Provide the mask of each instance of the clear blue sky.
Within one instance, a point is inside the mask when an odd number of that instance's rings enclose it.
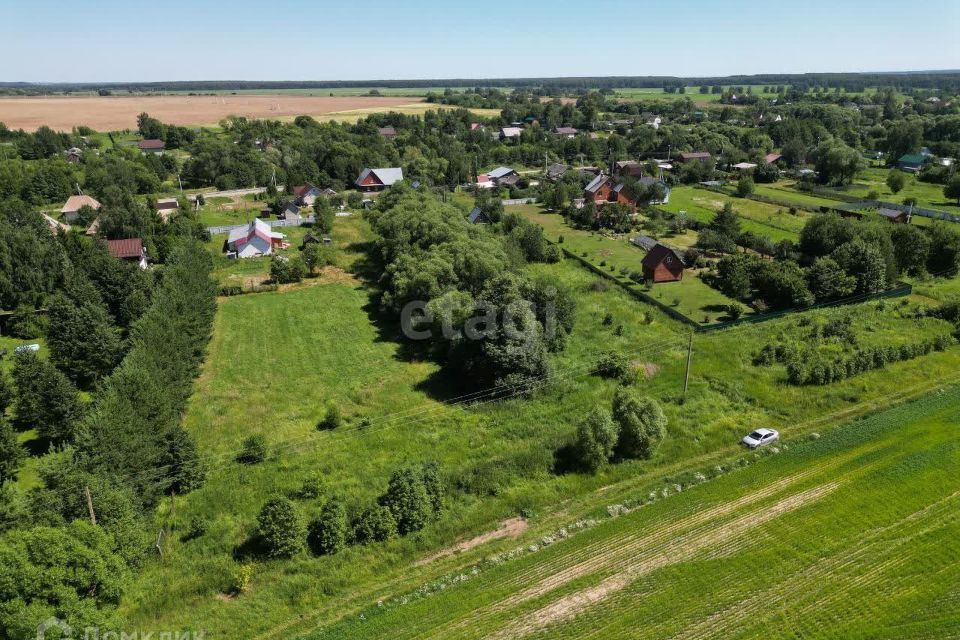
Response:
[[[777,0],[618,0],[536,0],[496,3],[425,0],[303,1],[285,0],[0,0],[0,81],[141,81],[218,79],[297,80],[520,77],[624,75],[726,75],[738,73],[960,69],[960,0],[896,1],[811,0],[784,2]]]

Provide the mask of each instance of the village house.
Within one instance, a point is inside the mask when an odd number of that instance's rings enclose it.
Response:
[[[355,186],[361,191],[366,192],[378,192],[383,190],[397,182],[403,180],[402,168],[365,168],[355,182]]]
[[[69,197],[65,204],[60,211],[61,217],[68,222],[72,222],[76,220],[80,209],[85,206],[87,206],[95,210],[99,210],[102,206],[97,200],[90,196],[86,195],[74,195]]]
[[[269,225],[259,219],[255,219],[245,227],[239,227],[232,229],[224,243],[223,251],[231,258],[249,258],[267,255],[271,255],[274,249],[281,249],[289,246],[285,241],[285,235],[281,233],[272,231]]]
[[[378,128],[378,134],[383,137],[391,140],[396,137],[397,133],[394,127],[390,126]]]
[[[546,179],[556,182],[562,179],[565,175],[569,167],[565,164],[555,163],[547,167],[545,174]]]
[[[55,235],[61,231],[65,232],[70,230],[69,225],[63,223],[44,213],[41,213],[41,217]]]
[[[758,166],[754,163],[746,162],[739,162],[741,163],[734,164],[731,168],[741,172],[745,172],[754,170]]]
[[[919,172],[923,167],[927,159],[924,155],[919,153],[917,154],[905,154],[898,159],[896,166],[902,171],[914,173]]]
[[[138,141],[138,148],[144,153],[157,154],[162,154],[165,149],[165,143],[163,140],[155,139],[146,139]]]
[[[769,164],[774,164],[781,160],[781,154],[773,153],[769,153],[764,156],[764,161]]]
[[[910,213],[895,209],[885,208],[879,208],[877,214],[895,224],[909,224],[912,217]]]
[[[82,157],[82,150],[76,147],[72,147],[63,152],[66,160],[71,164],[75,164],[79,163]]]
[[[471,224],[487,224],[491,223],[490,217],[485,214],[480,207],[474,207],[468,216],[468,222]]]
[[[148,266],[147,254],[141,238],[124,239],[110,240],[106,241],[107,247],[111,255],[115,258],[126,261],[132,262],[136,262],[141,269],[146,269]]]
[[[495,185],[488,175],[484,174],[478,175],[476,180],[475,187],[479,189],[486,189],[493,188]]]
[[[630,194],[624,182],[616,180],[601,173],[588,184],[584,192],[584,200],[593,202],[599,206],[603,204],[616,202],[635,208],[640,202],[635,194]],[[637,185],[648,188],[654,185],[660,185],[663,194],[663,198],[653,198],[644,203],[649,204],[668,204],[670,195],[670,187],[660,180],[649,176],[642,176],[636,179]]]
[[[519,179],[519,174],[511,168],[502,166],[489,171],[486,175],[497,186],[513,186]]]
[[[287,221],[300,223],[302,220],[300,209],[295,202],[287,201],[277,214],[280,219]]]
[[[156,201],[156,211],[163,220],[164,222],[168,222],[171,215],[178,209],[179,205],[177,198],[163,198]]]
[[[619,177],[628,176],[640,178],[643,174],[643,165],[641,162],[634,160],[624,160],[615,162],[612,168],[612,175]]]
[[[310,206],[312,207],[316,200],[322,193],[320,189],[312,184],[308,183],[304,185],[295,186],[293,189],[293,195],[297,204],[301,206]]]
[[[522,132],[522,127],[516,126],[502,127],[499,132],[499,138],[504,139],[519,138]]]
[[[682,162],[698,161],[706,163],[710,161],[712,157],[709,152],[701,151],[697,151],[695,152],[681,152],[679,155],[679,161]]]
[[[577,135],[578,131],[576,128],[570,127],[555,127],[552,131],[553,134],[562,137],[569,138],[573,138]]]
[[[649,283],[673,282],[682,280],[684,267],[682,259],[678,252],[674,249],[658,242],[651,248],[643,259],[641,264],[645,280]]]

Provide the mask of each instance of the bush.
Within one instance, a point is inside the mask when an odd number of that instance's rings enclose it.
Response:
[[[186,529],[181,537],[181,541],[189,541],[203,536],[207,530],[207,522],[202,518],[194,515],[189,522]]]
[[[581,421],[577,428],[575,440],[572,447],[577,461],[586,472],[595,473],[612,455],[617,439],[616,428],[608,413],[597,407]]]
[[[318,421],[316,428],[319,430],[332,430],[341,426],[343,421],[341,413],[338,407],[334,403],[329,403],[324,417]]]
[[[347,525],[345,508],[341,502],[335,499],[330,499],[324,505],[318,517],[310,522],[308,529],[307,540],[312,551],[318,555],[331,555],[343,549],[346,544]]]
[[[667,420],[659,404],[651,398],[641,397],[625,388],[619,388],[614,396],[612,406],[612,417],[619,430],[616,448],[617,455],[626,458],[651,458],[666,434]]]
[[[265,436],[259,434],[250,436],[244,440],[241,451],[237,456],[236,460],[243,464],[257,464],[262,462],[266,459],[268,450]]]
[[[397,526],[395,518],[389,508],[379,505],[364,510],[352,525],[352,541],[357,544],[367,544],[373,542],[381,542],[395,537],[397,533]]]
[[[622,353],[615,351],[611,351],[601,355],[594,367],[593,373],[601,377],[626,381],[630,379],[632,370],[628,358]]]
[[[234,565],[231,570],[226,591],[232,595],[239,595],[248,591],[252,582],[254,570],[253,565],[244,563]]]
[[[323,492],[325,484],[323,478],[320,474],[315,474],[305,479],[300,488],[296,490],[292,493],[292,497],[299,499],[310,500],[315,499],[321,496]]]
[[[306,532],[302,519],[294,504],[288,499],[280,495],[269,500],[263,507],[258,517],[258,527],[257,532],[265,554],[270,558],[290,558],[303,551]]]

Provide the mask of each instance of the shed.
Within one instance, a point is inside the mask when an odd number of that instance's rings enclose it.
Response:
[[[474,207],[472,211],[468,214],[468,221],[472,224],[488,224],[492,222],[485,212],[484,213],[480,207]]]
[[[647,282],[657,283],[678,281],[682,280],[684,264],[681,257],[676,250],[661,243],[657,243],[647,254],[642,261],[642,266],[644,277]]]

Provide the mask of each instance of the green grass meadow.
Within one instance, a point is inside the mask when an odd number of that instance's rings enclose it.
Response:
[[[580,534],[563,543],[494,570],[491,583],[468,581],[453,599],[430,599],[374,616],[377,600],[392,601],[468,569],[487,555],[540,544],[541,538],[584,518],[602,519],[606,506],[644,495],[693,470],[733,464],[743,456],[737,442],[751,428],[773,424],[792,442],[897,400],[935,389],[958,377],[960,350],[956,347],[822,387],[789,387],[782,367],[754,367],[751,355],[769,342],[799,331],[798,316],[696,336],[688,393],[682,395],[690,329],[568,259],[555,265],[528,265],[531,274],[552,274],[573,290],[578,304],[576,325],[563,352],[552,355],[553,381],[527,397],[466,404],[457,400],[463,388],[401,339],[395,319],[378,315],[363,247],[371,238],[368,224],[355,216],[336,220],[334,235],[340,253],[334,273],[271,292],[221,298],[208,353],[184,419],[210,472],[203,488],[161,504],[155,525],[169,527],[162,558],[149,559],[121,606],[132,629],[202,629],[211,637],[287,638],[322,632],[323,637],[475,637],[502,632],[540,606],[619,574],[619,563],[633,560],[616,553],[585,574],[531,599],[499,610],[495,602],[546,578],[552,569],[573,562],[581,541],[610,546],[641,544],[635,537],[680,522],[703,505],[728,502],[802,466],[816,456],[848,455],[826,465],[845,470],[856,458],[839,447],[792,452]],[[250,591],[238,596],[225,595],[236,565],[234,555],[252,533],[260,506],[274,493],[292,494],[309,478],[321,476],[325,495],[343,497],[351,514],[371,504],[398,466],[436,460],[449,487],[446,514],[417,534],[324,557],[304,554],[290,561],[255,561]],[[670,598],[685,598],[730,576],[728,600],[716,593],[673,622],[696,622],[737,597],[745,598],[802,568],[811,556],[787,552],[805,526],[820,526],[822,517],[796,522],[808,512],[800,508],[748,531],[768,541],[781,522],[797,529],[764,552],[766,567],[779,552],[791,559],[765,583],[740,546],[704,545],[692,556],[655,574],[663,595],[644,580],[630,582],[590,611],[597,615],[640,598],[626,618],[637,626],[627,633],[612,619],[597,617],[596,625],[615,624],[604,637],[647,632],[646,620]],[[618,384],[589,374],[599,356],[613,348],[627,355],[637,370],[639,390],[661,401],[670,423],[669,435],[653,459],[608,465],[595,475],[553,473],[553,452],[571,440],[577,421],[596,406],[608,406]],[[853,314],[855,330],[866,341],[905,341],[949,331],[945,321],[914,318],[911,309],[930,300],[919,296],[902,304],[868,304],[801,315]],[[825,471],[806,476],[754,505],[724,514],[717,527],[829,482]],[[516,539],[495,539],[467,551],[431,558],[457,541],[495,530],[500,521],[522,515],[529,528]],[[817,509],[854,509],[857,473],[852,470],[843,487],[817,497]],[[233,461],[244,439],[256,433],[267,437],[270,453],[266,462],[251,466]],[[329,401],[341,407],[347,423],[333,432],[315,429]],[[189,541],[181,537],[194,516],[209,522],[206,533]],[[857,530],[837,526],[829,549],[840,549]],[[611,249],[610,261],[642,255],[625,242]],[[320,509],[323,498],[296,500],[307,519]],[[934,436],[921,429],[919,439],[897,455],[906,456]],[[588,251],[605,250],[610,239],[583,239]],[[698,527],[682,525],[677,535],[695,535]],[[895,516],[892,503],[874,522]],[[731,554],[737,560],[725,569],[720,559]],[[740,592],[732,588],[740,575],[746,581]],[[729,540],[741,545],[748,530]],[[938,500],[940,488],[921,499]],[[564,231],[567,249],[575,237]]]
[[[684,490],[537,550],[484,566],[467,580],[426,597],[387,607],[372,607],[310,638],[665,638],[877,637],[890,638],[954,638],[960,616],[960,521],[955,517],[960,504],[960,390],[955,388],[841,427],[816,440],[792,439],[769,455],[745,456],[749,466]]]

